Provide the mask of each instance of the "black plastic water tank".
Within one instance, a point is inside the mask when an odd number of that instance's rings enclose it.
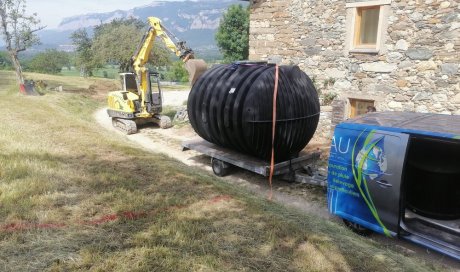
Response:
[[[275,65],[262,63],[235,63],[231,65],[218,65],[209,70],[199,78],[193,86],[188,99],[188,114],[192,126],[197,133],[207,141],[267,160],[271,157],[273,97],[275,80]],[[276,117],[275,144],[275,161],[281,161],[296,157],[301,150],[306,146],[312,137],[318,125],[320,108],[317,92],[310,78],[296,66],[279,66],[279,74]]]

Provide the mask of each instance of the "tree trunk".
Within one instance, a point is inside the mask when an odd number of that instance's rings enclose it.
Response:
[[[22,68],[18,58],[17,53],[9,51],[11,52],[9,52],[12,62],[13,66],[14,66],[17,79],[19,85],[24,84],[24,79],[22,71]]]

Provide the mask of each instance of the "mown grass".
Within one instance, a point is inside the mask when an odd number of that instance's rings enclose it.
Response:
[[[413,256],[406,256],[399,252],[358,236],[336,223],[288,209],[229,185],[207,173],[184,165],[166,156],[148,153],[129,144],[126,139],[101,129],[92,118],[92,113],[102,104],[84,93],[50,93],[37,97],[25,97],[16,93],[11,74],[0,72],[0,152],[0,271],[244,271],[425,271],[446,269]],[[72,83],[81,88],[91,85],[86,81]]]

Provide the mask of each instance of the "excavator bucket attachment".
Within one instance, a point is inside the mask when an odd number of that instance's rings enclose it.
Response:
[[[189,75],[189,82],[192,87],[193,85],[198,78],[207,70],[207,65],[205,61],[201,59],[189,59],[185,64],[185,68],[187,71]]]

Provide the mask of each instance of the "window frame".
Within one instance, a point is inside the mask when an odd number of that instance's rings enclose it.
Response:
[[[357,104],[359,102],[368,103],[372,103],[372,106],[376,107],[375,106],[375,100],[368,99],[354,98],[347,98],[349,99],[350,109],[349,114],[349,118],[353,118],[362,114],[356,114],[358,113]]]
[[[349,27],[350,34],[349,45],[349,53],[378,53],[382,50],[381,46],[383,37],[384,19],[386,13],[384,9],[385,5],[390,5],[392,0],[380,0],[378,1],[368,1],[351,3],[347,3],[346,6],[347,9],[352,9],[352,14],[351,23]],[[359,10],[375,8],[379,6],[379,15],[377,31],[377,37],[376,41],[375,46],[357,46],[357,41],[360,35],[360,21]]]
[[[354,38],[353,39],[353,48],[358,49],[377,49],[378,44],[379,40],[379,35],[380,15],[380,6],[367,6],[365,7],[359,7],[355,8],[355,23],[353,31]],[[373,9],[377,10],[378,8],[379,12],[379,16],[377,24],[376,35],[376,39],[375,43],[371,44],[368,44],[360,43],[361,35],[363,31],[362,28],[362,19],[363,15],[362,14],[364,10],[373,10]]]

